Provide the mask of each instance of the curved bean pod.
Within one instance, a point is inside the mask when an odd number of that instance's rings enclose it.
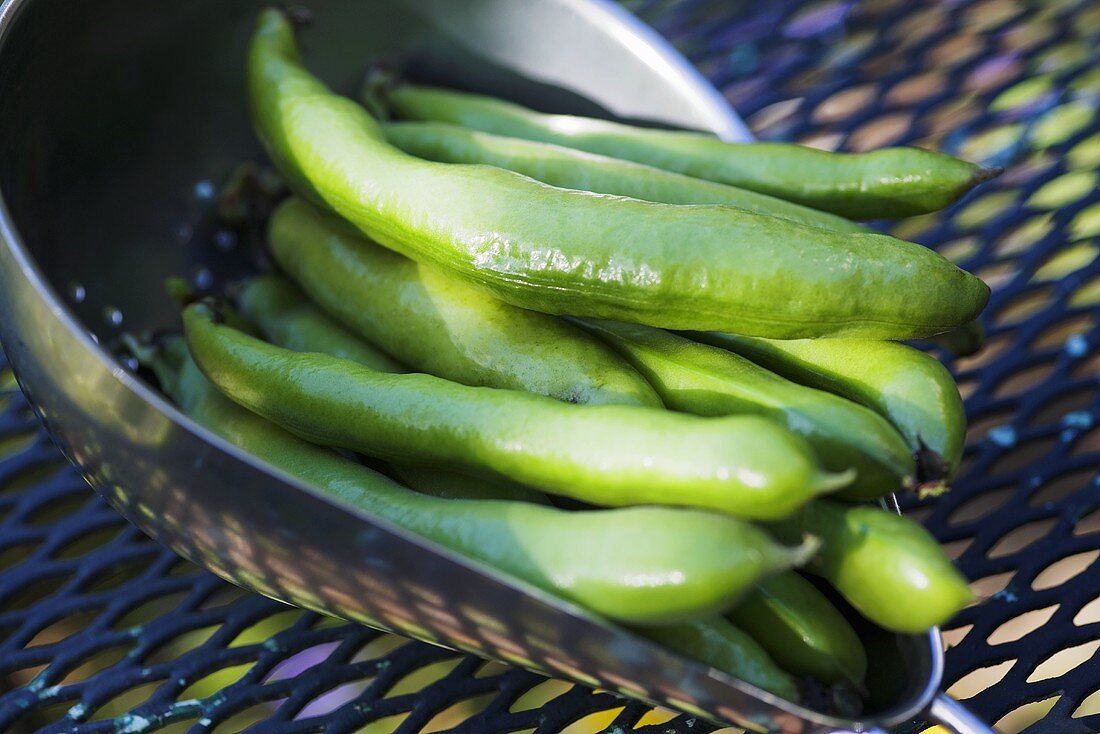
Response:
[[[846,335],[868,338],[907,338],[938,333],[975,317],[989,297],[986,285],[927,248],[878,234],[838,233],[728,207],[668,205],[557,188],[493,167],[434,163],[409,156],[385,142],[380,125],[357,103],[335,95],[302,66],[291,25],[278,9],[263,10],[248,55],[248,86],[253,122],[266,149],[293,188],[337,213],[382,245],[478,285],[511,304],[541,312],[607,318],[671,328],[712,329],[775,337]]]
[[[251,278],[235,288],[236,301],[249,322],[257,325],[266,341],[299,352],[315,352],[353,361],[380,372],[401,373],[407,371],[375,348],[351,334],[330,319],[314,305],[290,282],[272,272]],[[504,499],[548,503],[547,498],[541,492],[498,478],[491,480],[469,477],[458,472],[412,463],[390,462],[387,467],[403,484],[425,494],[456,499]]]
[[[384,353],[345,330],[312,305],[292,283],[273,273],[265,273],[249,279],[235,289],[234,300],[244,317],[259,328],[265,339],[280,346],[299,352],[317,352],[352,361],[381,372],[400,373],[408,371]]]
[[[170,360],[159,358],[154,365],[166,390],[186,414],[229,441],[278,468],[384,520],[610,618],[636,624],[666,624],[710,616],[727,607],[757,579],[799,563],[806,550],[779,546],[759,529],[733,518],[689,510],[651,507],[582,512],[569,512],[526,503],[443,499],[414,493],[380,474],[327,450],[303,441],[223,397],[203,376],[183,349]]]
[[[412,368],[469,385],[521,390],[577,403],[661,406],[660,400],[642,376],[598,340],[560,319],[509,305],[438,270],[422,265],[374,244],[346,223],[298,199],[289,199],[275,211],[269,223],[268,238],[272,256],[309,297],[348,328]]]
[[[704,416],[715,416],[750,413],[767,416],[807,439],[826,468],[833,471],[856,470],[856,479],[838,495],[850,498],[871,499],[915,483],[915,463],[904,439],[885,419],[863,406],[830,393],[797,384],[724,349],[709,346],[651,327],[596,320],[577,320],[624,356],[652,384],[668,408]]]
[[[495,135],[448,124],[425,122],[399,122],[383,125],[387,141],[410,154],[437,162],[492,165],[519,173],[557,187],[630,197],[647,201],[681,205],[704,204],[731,206],[804,224],[844,232],[871,232],[870,228],[850,220],[768,195],[692,177],[650,166],[552,144]]]
[[[853,219],[896,218],[931,212],[948,206],[977,185],[999,174],[1001,169],[987,168],[946,155],[916,148],[887,148],[865,153],[835,153],[789,143],[727,143],[705,133],[648,129],[599,119],[539,113],[502,100],[437,88],[402,85],[388,92],[387,101],[399,117],[450,123],[490,133],[561,145],[623,159],[767,194]]]
[[[769,577],[758,584],[725,616],[758,642],[776,662],[786,670],[799,675],[809,675],[827,684],[849,681],[858,689],[862,689],[867,669],[867,657],[863,644],[849,623],[830,601],[811,583],[794,571]]]
[[[796,679],[777,664],[757,641],[726,619],[718,616],[694,623],[642,630],[644,636],[676,652],[700,661],[724,673],[792,702],[799,703],[801,696]]]
[[[190,350],[203,372],[230,398],[309,441],[346,448],[388,460],[420,461],[507,478],[531,487],[601,505],[663,504],[699,507],[750,518],[783,518],[814,496],[838,489],[852,479],[849,474],[829,474],[819,469],[809,446],[799,437],[760,416],[704,418],[633,406],[577,406],[522,392],[464,386],[424,374],[386,375],[326,355],[293,353],[216,322],[213,310],[201,302],[184,310],[184,328]]]
[[[808,534],[821,539],[823,547],[805,569],[826,579],[863,615],[883,628],[900,633],[916,634],[945,623],[973,598],[965,580],[933,537],[920,525],[899,515],[874,507],[821,500],[809,504],[787,519],[769,525],[776,537],[789,542]]]
[[[957,469],[965,446],[966,418],[963,402],[952,376],[939,361],[915,348],[899,343],[861,340],[766,340],[727,334],[708,333],[690,335],[695,339],[730,350],[796,382],[844,396],[877,412],[891,422],[901,433],[917,456],[919,480],[934,485],[952,476]]]

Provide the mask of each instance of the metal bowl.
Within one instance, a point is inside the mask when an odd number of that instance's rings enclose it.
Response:
[[[109,347],[122,330],[172,326],[177,316],[161,285],[167,275],[185,273],[207,282],[229,276],[247,260],[203,218],[212,189],[240,160],[261,160],[244,108],[243,51],[259,2],[136,0],[7,0],[0,5],[0,268],[0,337],[20,383],[57,442],[95,488],[147,534],[227,579],[280,600],[751,728],[795,732],[864,729],[909,719],[932,703],[942,673],[938,634],[872,639],[872,710],[864,721],[846,721],[801,708],[657,647],[560,600],[463,558],[331,499],[257,461],[188,420],[115,358]],[[359,0],[314,0],[316,28],[305,37],[312,66],[336,88],[351,92],[369,58],[398,55],[421,73],[557,111],[609,115],[705,129],[735,140],[748,135],[717,93],[654,33],[613,4],[580,0]]]

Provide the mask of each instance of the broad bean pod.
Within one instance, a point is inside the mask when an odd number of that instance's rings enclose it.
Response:
[[[380,125],[355,101],[335,95],[302,65],[291,24],[279,10],[263,10],[249,50],[247,80],[252,117],[261,141],[293,189],[338,214],[384,246],[475,284],[514,305],[546,313],[606,318],[678,329],[717,330],[781,338],[847,336],[899,339],[933,335],[976,317],[989,297],[985,284],[925,247],[879,234],[839,233],[729,207],[669,205],[552,187],[498,167],[435,163],[410,156],[387,143]]]
[[[652,129],[585,117],[539,113],[499,99],[431,87],[400,85],[388,92],[386,100],[399,117],[448,123],[495,134],[551,143],[636,162],[700,178],[752,190],[853,219],[897,218],[932,212],[948,206],[977,185],[998,175],[1001,169],[988,168],[939,153],[911,147],[886,148],[864,153],[836,153],[790,143],[769,142],[728,143],[706,133]]]
[[[424,374],[387,375],[327,355],[297,353],[266,343],[218,322],[212,307],[199,302],[184,310],[184,331],[192,354],[203,372],[230,398],[309,441],[355,450],[385,460],[419,461],[508,479],[546,491],[601,505],[666,504],[709,509],[742,517],[772,519],[784,517],[815,496],[840,489],[852,479],[851,473],[825,473],[804,440],[765,418],[754,416],[706,418],[634,406],[577,406],[529,393],[465,386]]]

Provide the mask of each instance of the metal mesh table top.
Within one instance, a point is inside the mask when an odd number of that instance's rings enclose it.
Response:
[[[927,244],[981,276],[993,287],[986,348],[973,358],[946,359],[959,380],[971,422],[963,471],[952,492],[933,504],[909,506],[950,549],[983,601],[960,614],[946,629],[948,690],[1005,732],[1100,731],[1100,405],[1100,329],[1100,243],[1100,2],[997,0],[742,3],[725,0],[629,0],[625,4],[670,37],[726,95],[761,138],[793,140],[831,149],[856,150],[906,143],[936,148],[1009,170],[945,213],[905,220],[893,232]],[[0,730],[59,732],[482,732],[709,731],[705,722],[288,607],[230,586],[145,539],[94,495],[43,435],[6,372],[0,396]]]

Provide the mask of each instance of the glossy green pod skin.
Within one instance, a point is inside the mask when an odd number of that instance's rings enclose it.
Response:
[[[947,622],[973,598],[966,581],[933,537],[920,525],[899,515],[868,505],[849,505],[833,501],[820,500],[809,504],[785,520],[768,524],[774,535],[782,541],[796,541],[808,534],[821,539],[822,547],[805,569],[826,579],[866,618],[886,629],[900,633],[917,634]]]
[[[291,282],[274,273],[266,273],[248,279],[235,289],[234,301],[246,319],[258,328],[266,340],[292,350],[302,352],[317,352],[352,361],[382,372],[399,373],[408,371],[387,355],[346,330],[314,306]]]
[[[437,497],[449,499],[482,500],[509,500],[548,505],[549,501],[545,494],[525,486],[498,478],[488,479],[466,475],[459,472],[409,462],[389,464],[390,473],[403,484],[421,493]]]
[[[672,508],[644,507],[574,513],[521,502],[442,499],[418,494],[368,468],[298,438],[223,397],[201,374],[183,350],[172,366],[160,365],[163,386],[185,413],[220,436],[279,469],[373,515],[607,617],[638,625],[668,624],[708,617],[726,608],[761,577],[788,568],[802,558],[805,550],[781,547],[754,526],[726,516]]]
[[[326,355],[296,353],[261,341],[216,322],[213,310],[201,302],[184,309],[184,327],[190,350],[203,372],[230,398],[309,441],[354,450],[386,460],[418,461],[490,476],[502,476],[525,485],[599,505],[663,504],[696,507],[748,518],[783,518],[814,496],[838,489],[852,477],[821,471],[810,448],[801,438],[758,416],[704,418],[633,406],[578,406],[523,392],[464,386],[426,374],[386,375]]]
[[[870,228],[842,217],[756,192],[709,181],[629,161],[552,144],[495,135],[444,123],[420,122],[397,122],[383,125],[387,141],[408,153],[426,159],[445,163],[486,164],[517,172],[553,186],[670,204],[729,206],[840,232],[871,232]]]
[[[642,376],[598,340],[558,318],[511,306],[432,267],[417,263],[369,241],[348,224],[298,199],[289,199],[277,208],[269,221],[268,240],[272,257],[311,299],[349,329],[411,368],[468,385],[521,390],[576,403],[661,406],[660,400]]]
[[[398,117],[448,123],[494,134],[551,143],[636,162],[769,195],[856,220],[903,217],[932,212],[948,206],[977,185],[999,174],[999,170],[987,168],[946,155],[916,148],[887,148],[866,153],[835,153],[789,143],[727,143],[705,133],[650,129],[585,117],[539,113],[502,100],[437,88],[401,85],[387,93],[387,101]]]
[[[670,328],[712,329],[782,338],[840,335],[899,339],[936,334],[973,318],[981,311],[989,295],[986,285],[927,248],[879,234],[838,233],[728,207],[669,205],[552,187],[501,168],[427,162],[389,146],[378,123],[356,102],[335,95],[301,65],[291,26],[278,10],[263,10],[248,55],[248,86],[253,121],[262,142],[292,188],[343,217],[382,245],[482,287],[510,304],[545,313],[607,318]]]
[[[965,447],[966,417],[963,402],[951,374],[938,360],[910,346],[892,342],[856,340],[766,340],[727,334],[708,333],[690,335],[695,339],[730,350],[796,382],[840,395],[874,410],[892,423],[904,437],[917,457],[922,481],[931,483],[951,477],[957,469]]]
[[[854,499],[872,499],[915,483],[915,463],[905,441],[887,421],[873,411],[844,398],[792,382],[736,354],[651,327],[598,320],[577,321],[603,339],[633,365],[656,390],[664,403],[671,409],[704,416],[717,416],[751,413],[768,417],[807,439],[826,468],[832,471],[856,470],[856,479],[837,495]]]
[[[867,670],[867,657],[863,644],[850,624],[825,595],[810,582],[794,571],[769,577],[756,585],[725,617],[759,643],[772,659],[785,670],[798,675],[809,675],[826,684],[848,681],[862,690]]]
[[[235,288],[235,300],[249,323],[256,325],[266,341],[299,352],[315,352],[353,361],[375,370],[392,373],[405,373],[405,369],[380,351],[348,332],[309,301],[292,283],[273,273],[265,273],[249,279]],[[389,469],[403,484],[419,492],[441,497],[468,499],[504,499],[548,503],[546,496],[535,490],[497,478],[492,480],[470,477],[457,472],[416,464],[390,463]]]
[[[757,641],[726,619],[719,616],[693,623],[648,629],[640,632],[646,637],[678,653],[704,663],[713,668],[786,700],[797,703],[801,700],[798,684],[793,676],[777,664]]]

